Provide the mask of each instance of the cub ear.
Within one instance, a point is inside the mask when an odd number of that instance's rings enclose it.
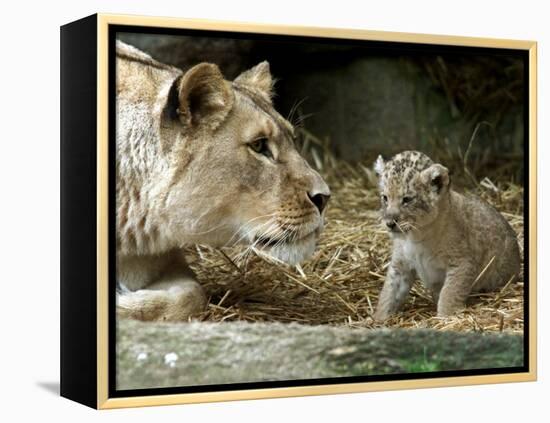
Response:
[[[182,124],[187,127],[194,128],[201,126],[206,126],[213,130],[217,128],[226,117],[233,104],[233,93],[229,83],[225,81],[217,65],[206,63],[202,63],[193,67],[182,76],[178,86],[178,104],[177,113]]]
[[[439,164],[434,164],[422,171],[421,175],[424,182],[430,186],[433,191],[439,194],[442,190],[447,189],[450,183],[449,173],[447,168]]]
[[[380,155],[379,155],[375,162],[373,166],[374,171],[378,177],[384,172],[385,167],[385,163],[383,157]]]
[[[243,86],[254,91],[263,97],[267,101],[271,103],[273,95],[273,89],[274,81],[270,72],[270,66],[267,61],[263,61],[252,68],[242,73],[234,80],[234,84]]]

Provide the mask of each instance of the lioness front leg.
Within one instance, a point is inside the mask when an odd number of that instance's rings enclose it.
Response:
[[[145,321],[185,321],[203,311],[206,305],[207,299],[201,286],[195,281],[183,278],[176,278],[169,280],[163,280],[150,286],[149,289],[145,289],[118,295],[117,302],[117,316],[124,318],[130,318]]]
[[[185,321],[203,311],[207,303],[207,299],[203,289],[195,279],[192,271],[188,268],[179,252],[172,252],[166,255],[135,259],[129,258],[118,263],[118,272],[121,284],[129,288],[117,294],[117,316],[123,318],[130,318],[145,321]],[[142,270],[144,266],[154,270],[148,274]],[[136,280],[135,276],[143,277],[143,275],[147,276],[146,280]]]
[[[385,282],[379,297],[376,311],[373,318],[378,321],[386,320],[389,316],[397,311],[403,304],[409,292],[414,281],[415,271],[403,260],[393,258],[388,270]]]
[[[442,317],[449,316],[464,308],[466,300],[471,291],[476,275],[475,268],[470,262],[462,262],[448,269],[443,286],[439,294],[437,305],[437,316]]]

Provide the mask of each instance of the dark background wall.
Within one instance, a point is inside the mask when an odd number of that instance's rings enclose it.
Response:
[[[184,69],[203,61],[217,63],[229,80],[244,70],[263,60],[269,60],[273,75],[277,78],[275,106],[285,116],[299,103],[294,119],[300,120],[307,131],[327,144],[336,156],[350,161],[369,160],[381,153],[387,156],[404,149],[419,149],[443,161],[463,161],[465,153],[469,148],[468,165],[474,173],[498,174],[498,178],[523,182],[524,104],[524,61],[519,55],[483,50],[456,53],[444,48],[434,51],[375,44],[346,44],[323,41],[306,43],[281,40],[276,41],[262,40],[119,33],[118,38],[145,51],[158,60]]]

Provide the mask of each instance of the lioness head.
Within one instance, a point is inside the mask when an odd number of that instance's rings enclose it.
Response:
[[[443,165],[434,163],[428,156],[416,151],[406,151],[398,154],[386,162],[379,156],[374,166],[375,171],[379,178],[379,187],[381,203],[381,214],[382,222],[392,234],[400,235],[413,231],[420,231],[432,223],[438,217],[441,203],[448,197],[450,181],[448,171]]]
[[[241,74],[232,82],[226,81],[216,65],[203,63],[193,67],[174,82],[163,106],[160,121],[161,144],[170,178],[163,206],[163,212],[173,237],[183,243],[192,242],[220,246],[244,244],[263,250],[276,258],[291,264],[297,263],[311,256],[323,227],[323,214],[330,195],[329,188],[320,175],[310,167],[294,147],[294,128],[272,106],[273,83],[268,63],[264,62]]]

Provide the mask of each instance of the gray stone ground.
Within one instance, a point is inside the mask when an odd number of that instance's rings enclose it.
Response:
[[[364,330],[325,326],[305,326],[296,324],[231,322],[225,323],[211,323],[199,322],[179,324],[147,323],[132,321],[119,321],[117,337],[117,389],[131,389],[281,380],[304,379],[363,375],[520,366],[523,361],[523,337],[514,335],[442,332],[423,330]]]

